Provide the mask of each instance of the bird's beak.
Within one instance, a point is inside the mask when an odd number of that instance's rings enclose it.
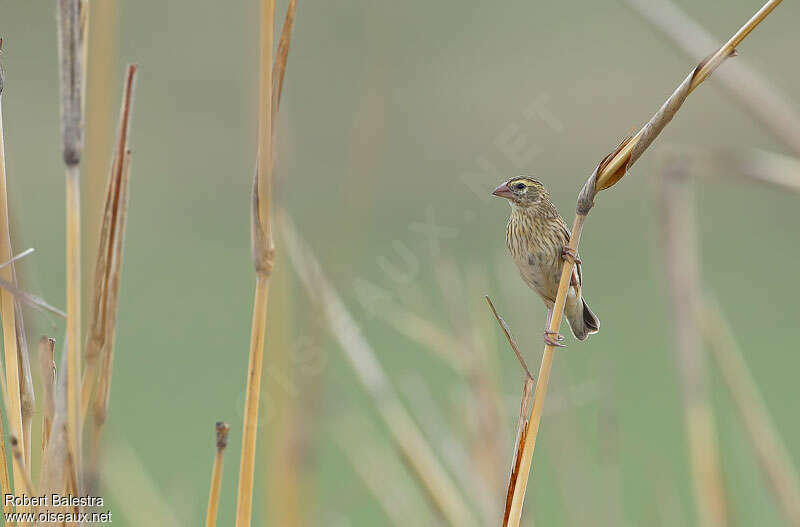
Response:
[[[506,198],[510,198],[514,196],[505,182],[496,188],[492,193],[493,195]]]

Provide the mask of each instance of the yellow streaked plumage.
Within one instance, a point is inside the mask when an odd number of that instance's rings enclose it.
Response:
[[[522,176],[511,179],[497,188],[493,193],[508,200],[512,210],[506,229],[506,243],[523,280],[528,286],[539,294],[548,309],[548,323],[555,299],[565,257],[571,254],[566,249],[570,235],[567,225],[560,216],[547,191],[540,182],[532,178]],[[584,302],[582,295],[581,261],[575,256],[576,262],[565,306],[565,315],[576,338],[583,340],[590,334],[596,333],[599,328],[599,321]],[[557,341],[553,341],[545,330],[545,339],[549,344],[558,345]]]

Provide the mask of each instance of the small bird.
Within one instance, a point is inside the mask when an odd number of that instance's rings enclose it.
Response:
[[[512,209],[506,231],[506,244],[524,282],[542,298],[548,310],[544,336],[545,343],[552,346],[562,346],[563,337],[557,333],[548,331],[564,261],[569,259],[575,262],[565,305],[564,312],[574,335],[580,342],[599,330],[599,321],[583,299],[581,291],[582,281],[581,262],[574,250],[568,247],[570,231],[554,205],[548,192],[538,180],[523,175],[511,179],[497,187],[491,194],[507,199]]]

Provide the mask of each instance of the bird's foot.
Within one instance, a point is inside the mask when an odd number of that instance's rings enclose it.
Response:
[[[568,246],[562,246],[561,256],[565,261],[569,261],[574,264],[582,264],[582,262],[578,256],[576,250]]]
[[[544,343],[550,346],[555,347],[567,347],[562,342],[565,338],[557,332],[546,330],[544,332]]]

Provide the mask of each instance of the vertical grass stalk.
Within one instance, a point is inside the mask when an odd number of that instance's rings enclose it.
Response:
[[[0,292],[0,315],[2,315],[2,327],[5,361],[5,402],[9,434],[19,438],[23,436],[20,384],[20,371],[18,350],[15,299],[9,290],[3,288]],[[10,261],[13,256],[10,233],[6,174],[2,106],[2,92],[5,79],[0,70],[0,261]],[[4,492],[11,493],[20,490],[11,488],[5,453],[4,435],[0,440],[0,455],[2,453],[0,482]],[[0,268],[0,277],[10,283],[14,283],[13,264]],[[12,466],[15,482],[22,481],[23,476],[16,464]]]
[[[252,501],[259,408],[267,309],[270,284],[275,258],[271,219],[271,201],[273,165],[274,120],[279,106],[296,3],[291,1],[287,12],[275,62],[272,55],[275,11],[274,0],[262,0],[260,18],[260,57],[258,138],[256,171],[253,183],[251,201],[251,247],[256,277],[247,380],[237,501],[236,527],[249,527],[252,515]]]
[[[62,153],[66,169],[66,233],[67,329],[66,333],[67,367],[67,419],[68,445],[76,467],[80,467],[80,396],[81,374],[81,267],[80,170],[80,163],[83,145],[84,58],[85,52],[84,46],[87,10],[81,0],[59,0],[59,45],[60,67]]]

